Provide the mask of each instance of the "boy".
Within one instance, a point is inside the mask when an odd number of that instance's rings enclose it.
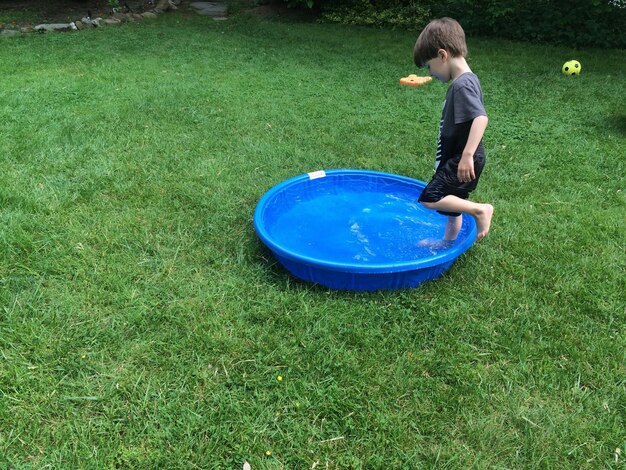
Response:
[[[418,37],[414,50],[414,61],[417,66],[428,68],[429,74],[445,83],[452,80],[443,105],[442,117],[440,122],[438,144],[435,165],[435,174],[420,196],[419,202],[428,207],[448,216],[444,237],[444,241],[455,241],[461,227],[462,221],[461,213],[471,214],[475,219],[477,226],[477,240],[484,238],[488,233],[494,209],[491,204],[479,204],[467,200],[469,193],[475,189],[485,163],[485,158],[482,138],[488,123],[488,119],[484,108],[482,92],[478,78],[471,70],[466,62],[467,50],[464,32],[459,23],[451,18],[443,18],[431,21]]]

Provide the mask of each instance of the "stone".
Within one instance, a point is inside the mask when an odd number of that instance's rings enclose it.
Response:
[[[190,4],[191,7],[196,9],[198,14],[205,16],[220,17],[225,17],[227,12],[227,8],[226,4],[222,3],[214,2],[195,2]]]
[[[215,2],[191,2],[189,6],[193,8],[200,9],[204,9],[210,7],[210,6],[215,4]]]
[[[23,33],[30,33],[34,32],[34,28],[32,26],[28,25],[20,27],[20,31]]]
[[[126,14],[118,12],[117,12],[112,15],[113,20],[114,19],[116,19],[122,21],[127,21],[128,19],[126,15]]]
[[[151,12],[145,12],[141,14],[142,17],[147,19],[150,18],[155,18],[158,16],[155,13]]]
[[[81,20],[76,22],[76,24],[80,31],[81,28],[78,23],[81,23],[82,27],[82,29],[87,29],[94,28],[95,26],[92,21],[92,20],[85,17]]]
[[[122,23],[122,21],[118,19],[112,18],[106,18],[108,19],[104,19],[104,24],[108,26],[114,26],[121,25]]]
[[[85,27],[89,28],[92,27],[96,27],[100,26],[100,22],[102,21],[102,18],[97,17],[99,18],[92,19],[88,17],[83,17],[81,21]]]
[[[145,18],[140,14],[136,13],[133,13],[132,16],[134,19],[139,21]]]
[[[221,12],[213,10],[208,9],[206,10],[199,10],[196,12],[200,15],[204,16],[208,16],[216,18],[218,17],[223,18],[225,14],[224,12]]]
[[[75,24],[78,30],[80,31],[85,29],[86,27],[80,20],[78,21],[76,21]]]
[[[164,12],[177,7],[173,7],[169,0],[158,0],[155,10],[159,12]]]
[[[0,36],[11,37],[20,35],[21,33],[20,31],[8,29],[3,29],[5,30],[0,31]]]
[[[75,30],[75,25],[71,24],[59,23],[54,24],[41,24],[34,27],[34,31],[45,32],[62,32]]]

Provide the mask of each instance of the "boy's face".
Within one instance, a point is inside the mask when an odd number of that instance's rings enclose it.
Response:
[[[449,61],[449,57],[447,51],[440,49],[436,57],[427,61],[424,65],[428,70],[430,75],[445,83],[451,79],[451,74]]]

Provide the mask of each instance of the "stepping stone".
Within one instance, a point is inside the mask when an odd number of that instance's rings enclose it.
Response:
[[[19,31],[6,29],[4,30],[0,30],[0,36],[17,36],[21,34]]]
[[[42,31],[46,32],[59,31],[70,31],[78,29],[74,24],[41,24],[34,27],[35,31]]]
[[[87,17],[83,17],[80,21],[82,24],[84,28],[92,28],[98,26],[95,22],[95,20],[93,20]]]
[[[225,17],[227,12],[227,8],[226,4],[222,3],[214,2],[194,2],[189,5],[193,8],[197,9],[197,13],[204,16],[207,16],[223,18]]]

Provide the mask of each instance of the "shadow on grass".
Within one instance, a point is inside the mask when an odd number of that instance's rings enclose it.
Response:
[[[320,284],[302,280],[291,273],[276,259],[271,251],[259,242],[260,246],[256,251],[255,262],[264,272],[267,276],[266,283],[278,291],[283,292],[291,292],[295,290],[300,292],[304,291],[314,294],[327,294],[332,293],[335,298],[339,298],[372,295],[370,292],[331,289]]]
[[[623,135],[626,135],[626,114],[617,114],[610,116],[607,120],[607,128],[618,132]]]
[[[295,288],[299,290],[305,290],[313,292],[327,292],[329,289],[321,285],[305,281],[290,273],[274,256],[272,252],[268,248],[261,244],[256,254],[256,262],[259,266],[267,275],[267,282],[276,289],[283,292],[289,291]]]

